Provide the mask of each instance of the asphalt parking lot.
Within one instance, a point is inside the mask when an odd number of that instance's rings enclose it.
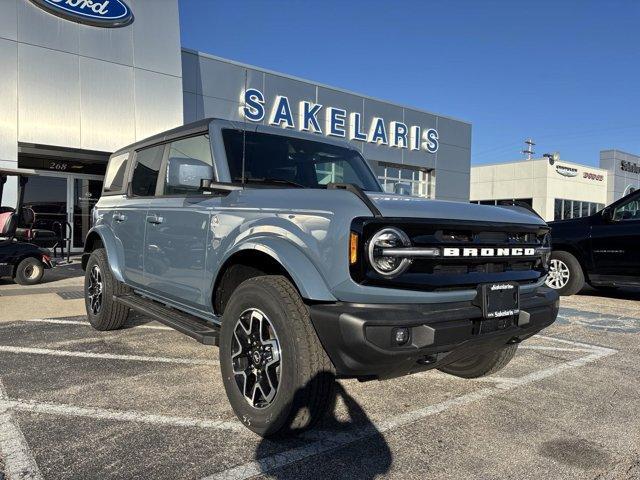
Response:
[[[201,345],[165,327],[133,314],[125,330],[103,333],[91,330],[81,313],[82,299],[63,299],[55,290],[33,295],[40,299],[16,315],[10,314],[20,296],[0,291],[0,461],[8,479],[127,478],[242,479],[263,476],[269,478],[599,478],[640,478],[640,293],[624,292],[615,297],[600,297],[590,292],[564,300],[558,323],[522,345],[513,363],[494,376],[478,380],[462,380],[433,371],[384,382],[341,381],[333,414],[321,428],[289,441],[261,440],[237,422],[226,400],[218,368],[217,348]],[[77,309],[77,316],[38,316],[38,304],[58,303],[61,312]],[[79,282],[68,282],[65,288],[78,288]]]

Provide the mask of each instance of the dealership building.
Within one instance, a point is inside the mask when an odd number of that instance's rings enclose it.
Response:
[[[600,152],[600,168],[547,157],[475,166],[471,168],[470,198],[472,202],[491,205],[518,201],[526,203],[547,221],[563,219],[577,218],[593,214],[614,201],[640,188],[640,156],[614,150],[605,150]]]
[[[74,249],[81,248],[89,223],[90,210],[100,195],[106,163],[111,152],[159,132],[209,116],[253,124],[269,124],[344,139],[354,145],[370,163],[386,191],[399,191],[427,197],[461,201],[469,200],[471,125],[467,122],[384,101],[181,47],[178,0],[1,0],[0,5],[0,129],[0,167],[18,169],[32,174],[24,188],[24,202],[28,205],[46,205],[50,213],[72,224]],[[5,185],[3,205],[15,204],[18,194],[18,182],[12,179]]]

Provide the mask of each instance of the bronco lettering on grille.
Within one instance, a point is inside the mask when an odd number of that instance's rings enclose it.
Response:
[[[461,248],[447,247],[442,249],[444,257],[500,257],[523,256],[535,256],[536,252],[535,248],[524,248],[520,247],[514,248],[507,247],[485,248]]]

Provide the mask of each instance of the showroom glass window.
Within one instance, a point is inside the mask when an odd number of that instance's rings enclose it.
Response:
[[[577,218],[585,217],[596,213],[604,208],[604,205],[593,202],[584,202],[565,199],[555,199],[554,204],[554,220]]]
[[[160,145],[151,147],[138,151],[136,155],[136,163],[131,183],[131,192],[133,196],[154,196],[159,173],[165,146]]]
[[[396,192],[407,195],[431,198],[433,197],[432,186],[432,174],[428,170],[378,162],[375,169],[379,181],[385,192],[392,193]]]
[[[571,219],[572,217],[572,202],[569,200],[563,200],[563,219]]]
[[[562,207],[563,203],[562,199],[555,199],[554,206],[554,220],[558,220],[562,219]]]

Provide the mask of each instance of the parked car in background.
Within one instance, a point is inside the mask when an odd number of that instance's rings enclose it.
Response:
[[[624,286],[640,286],[640,191],[635,191],[593,215],[574,219],[551,222],[553,251],[551,257],[550,268],[546,283],[550,288],[557,290],[560,295],[572,295],[580,291],[586,283],[597,289],[609,290]]]
[[[314,424],[330,405],[335,378],[386,379],[435,368],[468,379],[500,371],[514,357],[518,344],[554,322],[558,311],[558,294],[543,286],[551,251],[549,229],[542,219],[521,207],[501,208],[386,194],[359,150],[347,143],[307,133],[213,119],[197,122],[156,136],[117,151],[109,160],[102,195],[94,209],[94,225],[85,242],[85,296],[88,319],[97,330],[120,328],[133,308],[204,343],[220,345],[220,364],[225,390],[235,413],[248,428],[263,436],[298,432]]]

